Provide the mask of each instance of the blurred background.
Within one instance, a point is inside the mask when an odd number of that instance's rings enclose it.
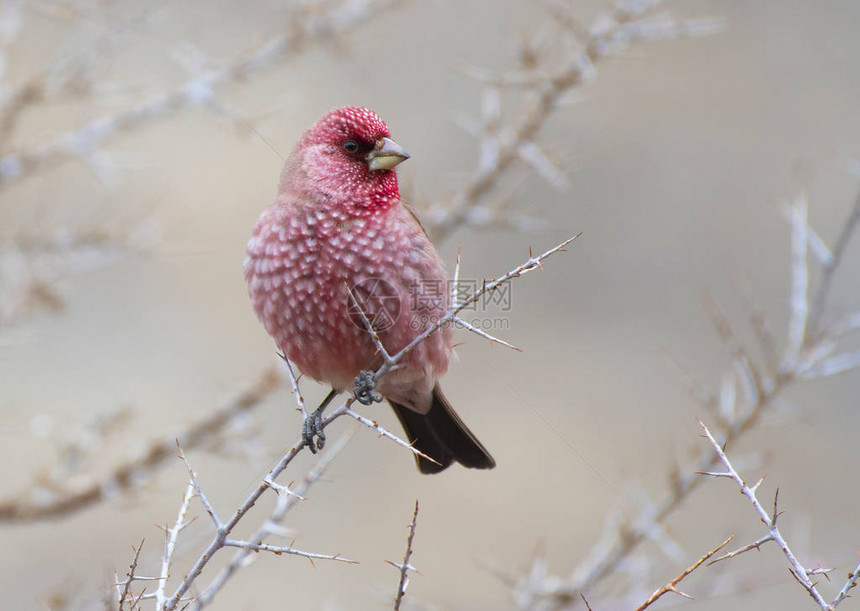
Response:
[[[677,20],[709,18],[702,35],[633,42],[595,63],[596,77],[562,95],[539,122],[537,162],[514,162],[481,205],[505,203],[506,216],[481,228],[480,212],[446,224],[444,211],[480,168],[480,119],[514,125],[534,109],[527,91],[489,87],[474,72],[517,76],[566,65],[561,9],[588,27],[609,10],[603,2],[535,3],[511,0],[295,3],[285,2],[116,2],[4,2],[0,8],[0,67],[4,97],[0,118],[0,501],[43,504],[97,481],[213,412],[277,364],[274,344],[252,313],[241,271],[245,244],[257,215],[273,200],[283,160],[304,130],[332,107],[356,103],[376,110],[412,157],[399,171],[404,195],[426,214],[449,270],[460,250],[463,278],[494,277],[581,230],[580,240],[510,287],[510,310],[475,314],[500,321],[493,332],[523,349],[520,354],[461,331],[459,357],[443,381],[446,394],[499,463],[490,473],[455,467],[436,477],[421,476],[407,452],[352,421],[337,420],[328,439],[356,428],[349,446],[286,521],[301,549],[355,558],[359,566],[266,555],[236,576],[217,597],[212,609],[308,608],[321,609],[390,608],[399,574],[383,560],[400,561],[415,498],[421,503],[407,604],[416,609],[562,608],[517,600],[525,575],[566,578],[588,558],[609,516],[637,516],[666,497],[673,464],[686,464],[704,446],[695,418],[712,416],[686,392],[680,369],[714,390],[732,369],[732,356],[714,332],[702,296],[711,294],[759,362],[749,313],[763,311],[782,351],[789,322],[790,235],[785,206],[808,193],[810,225],[832,245],[860,189],[849,159],[860,158],[860,5],[850,0],[813,3],[666,1],[648,14]],[[788,387],[758,425],[730,449],[738,467],[752,482],[767,472],[763,502],[779,487],[782,531],[808,566],[837,566],[830,598],[858,561],[860,500],[855,474],[860,375],[855,371]],[[158,573],[164,535],[155,525],[174,521],[188,475],[173,457],[154,470],[142,469],[127,491],[52,519],[0,523],[0,607],[11,609],[96,609],[117,569],[121,577],[142,538],[141,573]],[[594,609],[632,608],[731,533],[739,546],[764,535],[755,513],[728,480],[707,481],[662,524],[664,534],[642,546],[610,579],[584,592]],[[288,387],[282,386],[211,440],[187,451],[212,504],[226,516],[300,433],[300,419]],[[792,578],[778,549],[765,549],[698,571],[683,586],[697,601],[668,598],[659,604],[694,609],[809,609],[814,603]],[[853,242],[835,276],[828,317],[843,315],[860,307],[860,244]],[[199,521],[181,535],[172,575],[182,576],[212,535],[201,507]],[[289,52],[223,76],[281,35],[300,41]],[[391,410],[375,405],[362,411],[400,435]],[[313,463],[307,454],[290,467],[283,481],[300,478]],[[318,402],[327,390],[304,381],[307,403]]]

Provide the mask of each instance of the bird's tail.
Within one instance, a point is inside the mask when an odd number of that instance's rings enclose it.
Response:
[[[420,414],[403,405],[390,401],[392,407],[403,427],[409,441],[418,450],[434,459],[439,465],[416,455],[417,465],[422,473],[436,473],[442,471],[456,461],[469,468],[490,469],[495,467],[495,462],[489,453],[462,421],[442,393],[437,384],[433,389],[432,406],[426,414]]]

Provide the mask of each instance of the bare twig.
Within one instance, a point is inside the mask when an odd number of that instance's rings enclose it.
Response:
[[[291,389],[297,403],[297,408],[301,413],[303,420],[307,419],[308,415],[303,396],[298,383],[298,378],[294,372],[292,363],[283,353],[278,356],[280,356],[284,362],[287,370],[291,385]]]
[[[790,308],[791,315],[788,334],[789,347],[788,352],[789,366],[793,366],[794,362],[805,343],[806,331],[808,316],[808,290],[809,278],[807,261],[808,223],[807,219],[808,203],[804,195],[796,200],[791,209],[791,250],[792,254],[791,269],[791,285]]]
[[[369,312],[365,310],[365,303],[361,303],[355,295],[351,287],[347,283],[345,286],[351,303],[350,312],[357,310],[360,316],[366,332],[370,335],[378,352],[382,355],[385,363],[388,364],[392,358],[384,346],[377,332],[376,328],[368,316]]]
[[[186,520],[188,509],[197,487],[193,479],[188,484],[176,520],[171,528],[165,527],[166,542],[163,556],[159,583],[155,593],[157,611],[161,611],[166,600],[165,589],[170,576],[170,569],[177,540],[180,532],[194,520]]]
[[[413,542],[416,529],[419,506],[418,500],[416,500],[412,520],[409,526],[409,532],[406,550],[402,563],[399,564],[391,561],[386,561],[400,571],[400,579],[398,585],[397,593],[394,600],[394,611],[399,611],[409,581],[407,573],[411,570],[416,570],[410,563],[411,556],[413,552]]]
[[[731,552],[725,554],[715,559],[708,563],[710,565],[732,558],[754,549],[758,551],[763,544],[773,541],[772,535],[768,534],[752,543],[751,543]],[[711,473],[701,473],[704,475],[711,475]]]
[[[267,475],[257,488],[234,513],[230,520],[217,529],[215,537],[179,585],[171,598],[164,607],[164,611],[174,611],[181,597],[195,581],[214,554],[226,546],[241,548],[230,562],[198,597],[194,598],[193,609],[200,609],[209,604],[227,581],[243,566],[252,552],[267,551],[277,554],[287,553],[312,559],[326,559],[350,563],[356,563],[337,554],[330,555],[307,552],[288,546],[267,546],[262,540],[275,531],[274,527],[281,521],[289,510],[323,474],[334,459],[346,446],[350,436],[344,436],[329,448],[312,469],[306,474],[301,483],[288,494],[271,485],[305,446],[300,440]],[[231,540],[228,536],[241,519],[253,506],[262,494],[269,489],[274,489],[279,495],[274,509],[269,517],[248,541]],[[330,419],[322,425],[330,424]]]
[[[822,265],[823,271],[819,284],[817,293],[812,305],[809,317],[809,328],[813,335],[813,340],[818,341],[822,339],[820,335],[824,332],[822,328],[823,318],[835,271],[839,267],[846,249],[860,221],[860,193],[855,198],[853,206],[843,226],[832,250],[830,259]]]
[[[411,444],[405,441],[383,428],[375,421],[363,416],[351,409],[347,409],[344,413],[366,426],[374,430],[381,436],[393,441],[402,447],[406,448],[416,456],[427,460],[441,466],[441,464],[433,458],[420,451]]]
[[[834,608],[841,603],[844,599],[848,597],[850,590],[856,587],[860,578],[860,564],[858,564],[850,574],[849,572],[845,583],[836,596],[831,604]]]
[[[218,516],[199,483],[196,473],[191,466],[184,452],[180,445],[179,450],[179,457],[183,462],[189,474],[189,483],[212,521],[216,530],[222,529],[224,525],[222,521]]]
[[[234,512],[229,520],[216,530],[216,534],[205,550],[187,573],[172,595],[165,604],[164,611],[173,611],[177,606],[181,598],[188,590],[198,577],[217,551],[224,547],[229,534],[247,512],[253,507],[256,502],[270,487],[266,482],[275,480],[299,453],[304,446],[303,442],[299,441],[282,457],[266,477]]]
[[[824,600],[809,576],[815,572],[806,568],[800,563],[784,538],[777,525],[778,518],[780,514],[777,507],[778,489],[774,501],[774,509],[772,514],[768,514],[757,498],[755,487],[749,487],[734,468],[721,445],[713,436],[711,432],[703,422],[699,420],[700,425],[722,464],[726,469],[725,474],[733,480],[740,488],[741,492],[752,504],[756,513],[768,529],[769,539],[777,543],[788,560],[791,574],[809,594],[820,608],[825,611],[831,611],[834,607]],[[752,549],[755,545],[746,547]]]
[[[579,233],[537,256],[531,256],[523,263],[498,278],[488,281],[484,281],[480,287],[457,304],[451,306],[446,314],[440,318],[397,353],[383,363],[375,373],[377,378],[392,370],[403,357],[432,334],[442,327],[452,323],[459,313],[471,305],[478,302],[482,297],[497,290],[507,282],[538,269],[542,269],[542,261],[561,251],[564,251],[566,246],[582,235]]]
[[[142,539],[140,543],[134,550],[134,555],[125,579],[121,584],[117,583],[117,587],[120,588],[118,599],[118,611],[122,611],[129,597],[134,595],[131,592],[131,584],[135,579],[135,573],[137,568],[140,552],[143,546],[144,541]],[[130,609],[135,609],[134,598],[130,602]]]
[[[715,554],[726,546],[731,541],[733,537],[730,536],[718,546],[705,554],[676,577],[656,591],[641,605],[637,609],[637,611],[642,611],[650,606],[660,598],[667,593],[672,592],[686,598],[693,598],[677,588],[679,583]]]

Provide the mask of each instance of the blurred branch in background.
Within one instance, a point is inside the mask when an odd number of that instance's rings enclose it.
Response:
[[[398,0],[321,0],[317,2],[302,2],[291,4],[286,21],[285,32],[266,41],[253,52],[239,56],[219,69],[202,69],[183,84],[169,92],[157,94],[118,114],[102,117],[40,145],[24,145],[0,157],[0,187],[47,170],[63,162],[78,160],[93,165],[98,163],[103,146],[124,132],[141,128],[181,110],[189,108],[204,108],[223,115],[229,106],[218,98],[218,89],[229,84],[241,84],[265,69],[299,56],[314,45],[336,44],[355,27],[398,4]],[[93,58],[103,51],[100,44],[76,60],[64,60],[29,79],[15,91],[31,90],[30,94],[12,92],[0,109],[0,123],[10,123],[7,132],[12,130],[17,119],[28,106],[42,100],[45,91],[61,90],[78,81],[91,65]],[[59,79],[60,86],[51,83]]]
[[[255,408],[281,386],[281,379],[277,371],[271,369],[266,371],[247,389],[204,418],[179,433],[150,442],[141,456],[113,467],[109,475],[102,479],[95,479],[87,472],[100,457],[85,455],[90,445],[76,444],[74,453],[63,452],[70,459],[55,465],[51,472],[39,475],[34,486],[23,497],[0,500],[0,522],[17,523],[50,520],[70,515],[103,501],[116,498],[143,484],[175,457],[177,441],[184,449],[200,448],[223,442],[223,433],[242,415]]]
[[[845,347],[845,340],[860,330],[860,309],[841,317],[828,317],[827,305],[832,287],[831,277],[842,263],[846,245],[855,233],[860,217],[860,199],[858,195],[835,243],[836,247],[831,251],[808,224],[806,196],[800,196],[788,206],[791,235],[791,293],[789,301],[790,316],[785,349],[781,355],[771,354],[776,343],[761,312],[755,312],[749,317],[764,356],[762,364],[756,363],[713,300],[706,302],[717,333],[732,357],[732,368],[723,374],[720,390],[716,393],[688,377],[685,381],[693,399],[716,423],[715,428],[724,445],[733,443],[762,424],[763,416],[778,409],[780,398],[788,388],[800,382],[817,379],[860,368],[860,351]],[[672,556],[681,548],[668,534],[664,526],[671,515],[680,509],[704,481],[698,473],[713,471],[721,458],[710,447],[695,451],[697,458],[688,465],[676,465],[669,472],[669,493],[657,504],[642,493],[632,519],[618,518],[623,512],[612,513],[603,534],[586,557],[567,578],[548,575],[542,558],[537,559],[529,573],[511,581],[518,609],[542,610],[567,608],[580,592],[586,592],[590,601],[595,598],[589,593],[611,578],[625,580],[627,591],[634,600],[657,562],[632,562],[631,558],[646,540]],[[809,294],[811,258],[824,269],[815,296]]]
[[[258,45],[254,51],[239,55],[221,67],[211,68],[207,62],[192,62],[190,79],[170,91],[157,93],[116,114],[103,116],[45,142],[20,141],[16,128],[30,113],[45,112],[75,99],[87,101],[96,109],[101,95],[112,87],[100,79],[99,70],[131,33],[144,27],[162,7],[151,7],[129,19],[115,23],[109,18],[104,31],[95,41],[76,54],[62,56],[43,68],[35,69],[13,83],[0,81],[0,190],[16,181],[43,177],[51,169],[67,161],[84,161],[105,181],[113,178],[114,162],[104,147],[125,133],[140,130],[185,109],[205,109],[239,123],[243,130],[254,128],[218,96],[229,86],[239,87],[266,70],[296,58],[314,47],[342,44],[343,38],[358,26],[397,5],[400,0],[323,0],[288,4],[284,32]],[[0,329],[24,315],[40,309],[58,310],[64,302],[58,283],[69,276],[109,264],[154,241],[153,227],[146,225],[100,230],[62,226],[41,230],[56,239],[35,241],[29,236],[0,234]],[[14,54],[14,42],[24,19],[24,6],[9,1],[0,7],[0,80],[4,62]],[[70,3],[58,16],[73,31],[76,25],[105,21],[101,13],[94,15]]]
[[[479,140],[479,157],[476,169],[461,187],[442,201],[429,206],[421,205],[426,225],[435,241],[441,241],[454,229],[464,224],[508,230],[541,228],[543,223],[524,214],[533,201],[518,211],[511,210],[512,194],[499,191],[502,179],[520,166],[525,166],[546,182],[546,188],[564,190],[568,185],[566,174],[596,139],[565,163],[552,159],[539,143],[540,132],[556,111],[575,100],[575,91],[597,78],[596,66],[602,59],[627,49],[631,44],[687,36],[708,34],[722,30],[722,19],[708,18],[679,21],[664,15],[653,15],[653,7],[659,3],[652,0],[619,1],[615,9],[602,15],[588,29],[580,24],[570,3],[554,0],[548,3],[550,23],[532,38],[524,40],[517,52],[519,66],[497,73],[466,66],[463,71],[483,85],[482,102],[479,118],[460,117],[459,124]],[[506,122],[502,109],[504,92],[512,92],[510,106],[524,108],[514,119]]]
[[[16,128],[26,112],[35,112],[50,104],[66,103],[70,99],[95,98],[111,88],[101,81],[99,67],[125,43],[129,35],[148,24],[164,5],[148,7],[142,12],[124,20],[112,19],[109,9],[92,14],[82,6],[77,7],[72,3],[65,3],[63,7],[52,7],[46,4],[32,4],[26,7],[23,2],[5,2],[0,9],[0,28],[4,32],[2,50],[4,64],[14,53],[14,43],[24,23],[26,10],[31,10],[65,24],[70,30],[78,26],[86,27],[93,21],[100,22],[102,32],[91,44],[79,52],[69,55],[64,54],[46,65],[29,71],[15,83],[3,83],[8,77],[7,73],[2,75],[3,95],[0,99],[0,165],[0,187],[17,177],[5,175],[7,171],[14,171],[16,147],[14,140]]]
[[[57,230],[48,236],[21,232],[6,240],[0,240],[0,333],[18,319],[26,314],[45,309],[56,313],[63,309],[65,301],[60,284],[68,277],[114,263],[123,258],[147,252],[156,239],[148,223],[140,223],[132,227],[108,226],[92,229]]]

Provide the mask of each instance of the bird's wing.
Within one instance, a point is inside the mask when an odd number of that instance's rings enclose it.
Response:
[[[400,203],[408,212],[410,215],[416,222],[424,234],[429,240],[429,236],[417,211],[410,205],[401,200]]]

